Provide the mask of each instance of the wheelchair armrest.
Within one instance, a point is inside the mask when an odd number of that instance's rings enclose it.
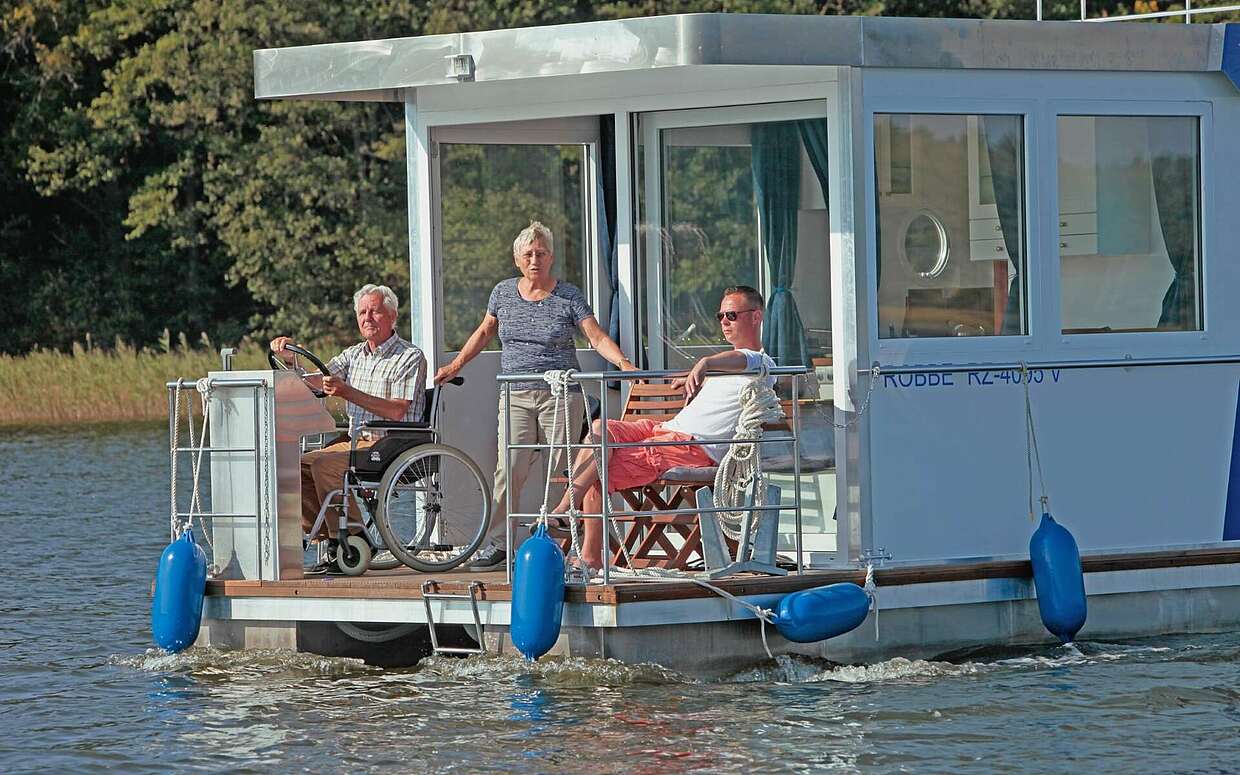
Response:
[[[389,421],[387,420],[371,420],[361,424],[361,429],[381,429],[393,432],[424,432],[433,429],[429,423],[423,422]]]

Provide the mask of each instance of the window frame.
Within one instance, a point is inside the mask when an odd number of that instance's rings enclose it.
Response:
[[[634,211],[636,225],[656,222],[662,218],[663,169],[661,132],[672,129],[688,129],[808,119],[821,119],[827,122],[830,132],[830,98],[816,97],[808,99],[777,101],[728,106],[648,111],[634,114],[638,130],[635,135],[645,149],[642,169],[633,182],[644,187],[645,212]],[[642,288],[648,298],[663,299],[666,278],[663,277],[659,236],[648,229],[642,248],[647,259]],[[640,342],[642,324],[648,332],[663,331],[663,309],[661,304],[644,306],[637,336]],[[758,288],[769,297],[769,272],[759,233],[757,263]],[[666,365],[663,348],[647,347],[651,368],[662,368]],[[657,147],[661,153],[649,153],[651,147]],[[655,255],[659,256],[658,262],[649,260]],[[828,192],[823,192],[825,200],[830,198]]]
[[[1048,162],[1053,173],[1046,200],[1048,205],[1045,222],[1038,225],[1048,234],[1058,235],[1059,194],[1058,167],[1058,120],[1061,116],[1114,117],[1171,117],[1196,118],[1198,128],[1198,150],[1197,233],[1199,260],[1197,282],[1199,329],[1183,331],[1125,331],[1086,333],[1063,333],[1062,310],[1061,257],[1057,239],[1050,243],[1054,250],[1053,271],[1048,271],[1048,314],[1046,318],[1064,351],[1105,357],[1109,355],[1144,357],[1164,355],[1170,352],[1185,354],[1182,348],[1191,342],[1199,346],[1211,340],[1210,309],[1211,218],[1209,193],[1213,185],[1206,159],[1213,158],[1212,140],[1213,106],[1208,100],[1102,100],[1052,99],[1046,101]]]
[[[598,225],[602,203],[597,198],[597,182],[601,173],[599,154],[601,138],[597,115],[554,119],[539,119],[484,123],[435,125],[429,127],[431,170],[431,203],[434,284],[436,299],[445,300],[444,292],[442,206],[443,198],[440,144],[506,145],[515,146],[582,145],[585,149],[585,163],[582,170],[583,218],[582,250],[584,266],[583,291],[601,325],[605,326],[610,314],[610,292],[604,293],[600,276],[607,271],[601,264],[603,251]],[[435,340],[446,353],[460,350],[447,342],[442,311],[435,316]]]
[[[869,345],[878,362],[888,364],[942,362],[976,362],[983,360],[1022,359],[1046,334],[1042,309],[1044,268],[1035,258],[1042,252],[1041,216],[1038,192],[1044,183],[1034,163],[1042,119],[1037,99],[952,98],[870,97],[864,105],[863,120],[866,129],[862,151],[864,155],[864,178],[862,186],[867,224],[866,257],[868,277],[865,290],[870,330]],[[1024,282],[1026,329],[1025,334],[976,337],[880,337],[877,272],[878,268],[878,221],[876,136],[878,114],[958,115],[963,116],[1016,116],[1022,119],[1023,146],[1022,153],[1025,275]]]

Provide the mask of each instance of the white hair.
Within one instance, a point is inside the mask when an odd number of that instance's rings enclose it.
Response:
[[[532,221],[529,226],[524,229],[518,234],[513,243],[513,252],[514,258],[519,256],[521,250],[536,241],[542,242],[549,252],[554,256],[553,237],[551,230],[539,221]]]
[[[398,313],[398,300],[396,295],[388,286],[384,285],[366,284],[354,293],[353,299],[355,314],[358,310],[361,300],[365,297],[372,294],[379,294],[382,296],[384,305],[394,313]]]

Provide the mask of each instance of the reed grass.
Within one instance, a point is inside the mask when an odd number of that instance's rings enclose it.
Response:
[[[74,344],[70,352],[38,349],[21,356],[0,355],[0,426],[60,426],[121,422],[168,421],[166,382],[179,378],[196,379],[222,367],[218,350],[204,334],[193,345],[183,333],[174,342],[167,331],[157,348],[138,348],[119,339],[106,349],[90,341]],[[266,369],[265,345],[247,341],[238,346],[233,362],[233,369]]]

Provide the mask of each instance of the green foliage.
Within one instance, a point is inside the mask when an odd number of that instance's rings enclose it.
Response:
[[[25,352],[36,346],[66,348],[92,331],[102,339],[154,344],[165,329],[207,331],[220,342],[276,333],[343,339],[354,335],[348,300],[359,283],[385,282],[404,294],[408,284],[403,112],[400,104],[285,102],[253,100],[253,49],[692,12],[851,14],[1031,18],[1034,0],[641,0],[592,3],[576,0],[372,0],[365,4],[288,0],[6,0],[0,3],[0,285],[11,293],[0,315],[0,352]],[[497,179],[447,179],[445,193],[477,204],[445,212],[444,232],[460,260],[445,267],[445,282],[459,288],[476,307],[449,315],[450,338],[473,326],[493,280],[507,273],[511,236],[533,217],[546,221],[565,240],[557,248],[562,272],[571,280],[580,256],[569,251],[574,198],[561,196],[576,162],[559,157],[525,162],[535,178],[506,180],[501,159],[487,161]],[[681,249],[679,271],[692,280],[698,260],[732,261],[743,245],[720,222],[700,255]],[[1074,18],[1080,6],[1075,0],[1046,2],[1046,18]],[[1129,12],[1135,3],[1090,0],[1091,16]],[[726,192],[684,191],[685,201],[703,207]],[[1143,11],[1177,5],[1133,0]]]

